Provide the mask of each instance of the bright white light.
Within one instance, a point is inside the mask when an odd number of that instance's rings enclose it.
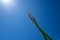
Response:
[[[9,10],[14,8],[16,4],[15,5],[15,0],[0,0],[0,2],[3,8],[5,8],[5,10]]]
[[[6,5],[10,4],[11,2],[11,0],[2,0],[1,2]]]
[[[11,5],[12,4],[12,0],[1,0],[1,2],[2,4],[8,6],[6,5]]]
[[[2,9],[7,10],[15,10],[17,7],[17,0],[0,0],[0,4],[2,7]]]

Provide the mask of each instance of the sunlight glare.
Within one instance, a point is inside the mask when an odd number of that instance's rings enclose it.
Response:
[[[11,5],[12,4],[12,0],[1,0],[1,3],[4,5]]]

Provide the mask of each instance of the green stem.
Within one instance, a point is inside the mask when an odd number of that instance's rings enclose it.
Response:
[[[36,26],[42,35],[44,39],[45,40],[52,40],[44,31],[40,28],[35,19],[31,14],[28,14],[29,17]]]

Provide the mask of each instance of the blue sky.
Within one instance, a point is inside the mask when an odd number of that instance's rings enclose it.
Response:
[[[59,12],[60,8],[60,5],[59,0],[16,0],[15,4],[17,5],[15,6],[12,8],[12,7],[9,9],[3,8],[3,7],[0,3],[0,40],[43,40],[43,39],[40,33],[33,23],[32,22],[27,15],[27,13],[30,9],[33,16],[34,16],[37,22],[40,26],[53,40],[57,40],[60,39],[60,10]]]

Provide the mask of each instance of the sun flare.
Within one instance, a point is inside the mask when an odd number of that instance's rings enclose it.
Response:
[[[17,9],[17,2],[18,4],[17,0],[0,0],[0,6],[3,8],[1,9],[10,10],[14,9],[14,11],[16,7]]]
[[[12,0],[1,0],[1,3],[4,5],[12,5]]]

